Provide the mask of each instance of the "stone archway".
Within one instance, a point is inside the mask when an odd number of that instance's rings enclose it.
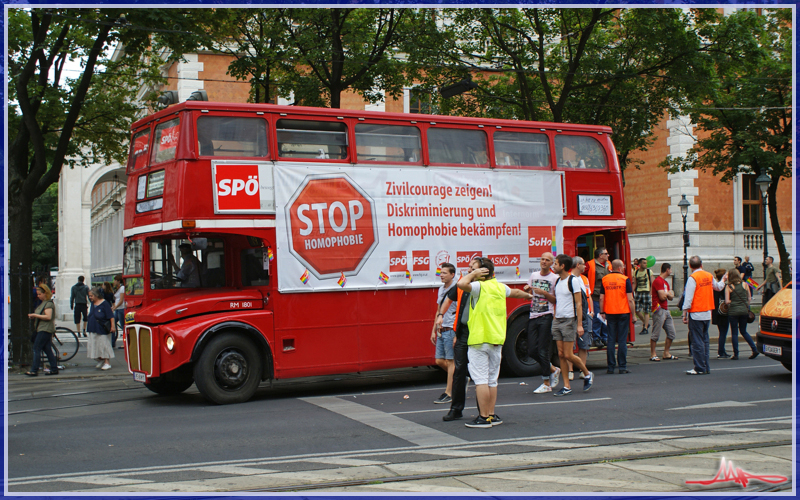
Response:
[[[114,163],[110,165],[96,165],[86,168],[64,168],[59,179],[58,215],[59,250],[58,254],[59,272],[56,282],[56,308],[61,319],[71,320],[72,316],[69,305],[70,292],[72,285],[76,283],[79,276],[85,276],[87,285],[91,282],[93,253],[104,252],[102,246],[92,245],[92,209],[92,192],[97,184],[115,179],[114,174],[123,183],[121,200],[124,205],[124,184],[127,179],[124,166]],[[122,236],[120,223],[120,247]],[[122,257],[120,252],[119,261],[121,266]],[[124,210],[119,210],[121,217]]]

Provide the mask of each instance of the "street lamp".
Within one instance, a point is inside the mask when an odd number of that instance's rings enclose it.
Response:
[[[765,169],[760,169],[760,175],[756,178],[755,182],[761,190],[763,206],[763,259],[764,279],[766,279],[766,270],[767,268],[766,259],[768,255],[767,236],[767,191],[771,181],[770,175],[766,174]]]
[[[689,235],[687,229],[687,219],[690,203],[686,198],[686,195],[682,195],[682,199],[678,203],[683,222],[683,252],[684,256],[683,267],[683,284],[684,290],[688,279],[688,269],[687,248],[689,245]]]

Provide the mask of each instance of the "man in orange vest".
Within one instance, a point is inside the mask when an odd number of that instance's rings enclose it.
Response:
[[[591,296],[595,313],[592,324],[593,342],[594,347],[602,347],[606,345],[608,334],[608,328],[600,319],[598,314],[602,311],[600,307],[600,291],[602,278],[608,274],[611,270],[608,261],[609,257],[609,253],[605,247],[598,247],[594,253],[594,259],[588,262],[586,267],[589,284],[592,291]]]
[[[613,374],[618,360],[620,375],[629,373],[626,362],[627,346],[631,313],[635,310],[632,287],[629,278],[623,274],[624,264],[620,259],[612,261],[612,272],[606,275],[601,281],[600,300],[599,306],[603,317],[608,325],[607,360],[607,374]],[[618,344],[618,356],[615,360],[615,344]]]
[[[714,308],[714,301],[713,292],[715,279],[712,274],[702,269],[702,262],[699,256],[692,256],[689,260],[689,266],[692,270],[685,287],[685,295],[683,307],[683,323],[689,325],[689,334],[691,346],[691,353],[694,363],[694,369],[685,372],[689,375],[698,375],[710,373],[709,360],[709,326],[711,318],[711,312]]]

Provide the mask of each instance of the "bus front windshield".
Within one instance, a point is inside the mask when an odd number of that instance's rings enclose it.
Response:
[[[191,241],[183,238],[161,238],[156,240],[151,240],[149,246],[149,266],[150,289],[201,288],[225,286],[224,247],[223,241],[219,239],[196,238]]]

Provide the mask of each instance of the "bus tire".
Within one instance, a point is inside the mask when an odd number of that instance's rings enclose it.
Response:
[[[515,376],[526,377],[533,376],[541,373],[541,369],[536,361],[528,356],[527,347],[527,327],[528,319],[526,314],[520,314],[508,323],[506,339],[502,349],[502,366],[504,373]]]
[[[163,374],[159,377],[149,379],[145,384],[148,389],[153,392],[160,395],[174,395],[182,393],[194,383],[191,367],[182,367],[173,371]]]
[[[792,366],[792,361],[782,361],[781,363],[788,371],[792,372],[793,364]]]
[[[205,398],[217,404],[231,404],[245,402],[253,396],[260,382],[262,369],[262,360],[258,349],[251,340],[240,334],[230,332],[217,335],[208,342],[194,367],[194,378],[198,389]]]

